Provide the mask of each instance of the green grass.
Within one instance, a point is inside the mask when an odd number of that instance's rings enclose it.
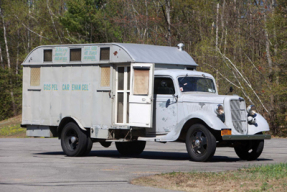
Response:
[[[21,128],[20,126],[22,118],[22,116],[20,115],[4,120],[0,121],[0,136],[1,138],[8,137],[17,137],[15,138],[23,137],[21,138],[26,137],[26,129]]]
[[[13,125],[5,126],[1,128],[0,129],[0,136],[3,137],[9,136],[18,135],[22,133],[25,133],[26,131],[26,129],[20,127],[20,124],[15,124],[17,125]]]

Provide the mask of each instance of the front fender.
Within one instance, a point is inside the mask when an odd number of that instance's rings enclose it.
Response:
[[[248,135],[253,135],[257,133],[265,131],[270,131],[269,126],[267,122],[264,117],[257,113],[256,117],[255,117],[257,125],[258,126],[248,124]]]
[[[200,113],[199,113],[195,111],[195,112],[190,113],[189,115],[182,119],[180,121],[177,125],[175,130],[170,132],[166,135],[162,136],[158,136],[158,141],[173,141],[177,140],[181,133],[182,129],[186,123],[190,120],[195,119],[199,119],[206,123],[211,129],[218,130],[220,131],[222,129],[227,128],[225,124],[217,117],[212,113],[205,111],[200,111]]]
[[[201,120],[205,122],[209,127],[215,130],[220,130],[226,128],[227,128],[225,124],[217,117],[213,113],[206,111],[200,111],[200,113],[198,113],[194,112],[190,114],[185,118],[185,122],[189,121],[188,120],[196,118]]]

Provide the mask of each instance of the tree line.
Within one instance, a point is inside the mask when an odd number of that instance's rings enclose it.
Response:
[[[21,63],[32,49],[40,45],[53,44],[97,43],[110,42],[138,43],[174,46],[181,42],[185,44],[184,48],[195,60],[199,65],[198,70],[208,72],[214,75],[220,94],[227,94],[230,86],[234,88],[234,94],[242,96],[246,99],[247,103],[256,105],[257,109],[268,121],[273,134],[281,134],[287,121],[287,59],[287,1],[281,0],[142,0],[0,0],[0,120],[16,115],[21,113],[21,100],[22,72]]]

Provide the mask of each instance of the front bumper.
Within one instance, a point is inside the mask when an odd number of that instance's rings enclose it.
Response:
[[[267,135],[224,135],[222,136],[222,140],[256,140],[271,139],[271,135],[265,134]]]

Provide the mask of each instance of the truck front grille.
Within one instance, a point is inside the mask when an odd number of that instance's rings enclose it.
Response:
[[[242,134],[246,133],[247,129],[247,119],[245,106],[245,102],[243,101],[235,100],[231,100],[230,103],[231,111],[232,121],[234,128],[237,132]]]

